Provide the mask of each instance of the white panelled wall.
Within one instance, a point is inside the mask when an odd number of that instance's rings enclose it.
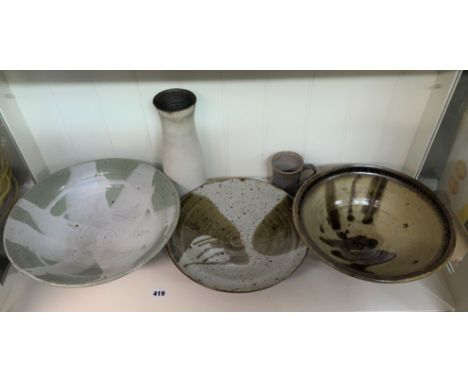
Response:
[[[134,158],[160,164],[162,139],[160,122],[151,100],[157,92],[170,87],[182,87],[192,90],[197,96],[196,122],[206,159],[209,176],[268,176],[268,158],[279,150],[293,150],[303,155],[307,161],[318,164],[346,162],[362,162],[379,164],[398,169],[402,168],[428,99],[437,78],[437,72],[330,72],[326,71],[282,72],[216,72],[66,71],[4,71],[5,76],[12,93],[48,167],[51,172],[78,162],[106,157]]]

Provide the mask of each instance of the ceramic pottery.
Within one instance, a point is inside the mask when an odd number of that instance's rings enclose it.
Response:
[[[0,229],[3,230],[5,222],[9,212],[17,200],[20,189],[17,181],[11,170],[11,166],[0,152]],[[0,287],[3,282],[7,274],[10,262],[2,250],[0,253]]]
[[[200,284],[213,289],[230,292],[248,292],[267,288],[287,278],[301,263],[307,251],[296,232],[292,220],[292,198],[285,192],[267,183],[251,179],[241,178],[232,178],[209,182],[183,197],[180,220],[173,236],[168,244],[169,252],[174,262],[183,273]]]
[[[271,161],[273,174],[272,179],[272,184],[286,191],[291,195],[295,195],[301,184],[308,178],[316,174],[317,170],[313,164],[304,164],[303,158],[297,153],[289,151],[283,151],[277,153],[273,156]]]
[[[319,174],[305,182],[298,192],[294,201],[294,223],[300,235],[308,246],[330,265],[336,269],[347,274],[364,280],[389,283],[415,280],[427,276],[446,262],[454,249],[455,235],[449,213],[432,191],[414,179],[395,171],[379,167],[355,165],[337,168]]]
[[[157,94],[153,99],[153,103],[157,110],[161,120],[163,135],[163,170],[175,183],[180,195],[183,195],[206,182],[206,174],[204,160],[201,146],[195,129],[194,116],[196,97],[192,92],[184,89],[168,89]]]
[[[59,171],[35,186],[19,200],[9,214],[4,231],[4,243],[8,257],[17,269],[39,281],[58,286],[82,286],[100,284],[120,277],[143,265],[161,250],[175,229],[180,211],[180,201],[175,187],[165,175],[150,165],[133,160],[119,159],[108,159],[79,164]]]

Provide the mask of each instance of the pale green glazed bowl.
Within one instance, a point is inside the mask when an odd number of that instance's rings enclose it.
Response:
[[[180,202],[176,189],[168,177],[151,165],[134,160],[122,159],[104,159],[79,164],[59,171],[35,186],[19,200],[9,214],[4,231],[4,244],[8,258],[16,268],[34,279],[54,286],[73,287],[96,285],[117,279],[137,269],[151,259],[163,248],[176,227],[180,211]]]

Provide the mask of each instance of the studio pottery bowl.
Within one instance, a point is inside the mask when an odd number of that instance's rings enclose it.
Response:
[[[36,185],[19,200],[9,214],[4,231],[4,243],[7,255],[15,267],[22,272],[39,281],[58,286],[83,286],[99,284],[116,279],[143,265],[162,249],[176,228],[180,207],[179,198],[175,188],[167,177],[151,165],[134,160],[118,159],[106,159],[79,164],[59,171]]]
[[[332,267],[351,276],[370,281],[391,283],[416,280],[427,276],[446,262],[451,254],[455,244],[455,235],[449,213],[431,190],[412,178],[392,170],[370,166],[353,165],[333,169],[318,174],[304,183],[296,196],[293,207],[294,223],[299,234],[308,246]]]
[[[270,287],[286,279],[299,267],[307,252],[307,248],[302,242],[295,229],[292,219],[292,209],[293,199],[284,191],[265,182],[247,178],[226,178],[209,181],[182,198],[181,216],[174,234],[168,243],[169,254],[178,268],[191,279],[202,285],[215,290],[227,292],[252,292]]]

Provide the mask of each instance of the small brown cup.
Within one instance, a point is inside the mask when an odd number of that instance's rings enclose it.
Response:
[[[271,162],[273,171],[272,184],[286,191],[291,195],[295,195],[300,186],[304,181],[317,173],[317,170],[315,166],[311,164],[304,164],[303,158],[297,153],[289,151],[282,151],[284,152],[279,152],[274,155]]]

